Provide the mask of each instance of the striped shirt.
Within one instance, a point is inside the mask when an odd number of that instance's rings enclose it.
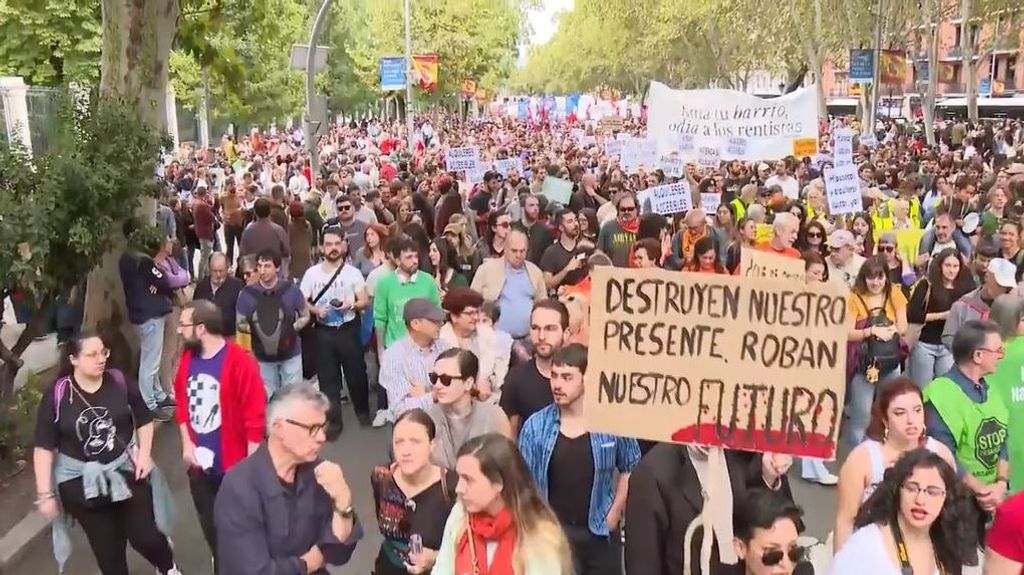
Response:
[[[432,397],[429,391],[431,386],[429,376],[437,356],[452,346],[444,340],[436,340],[426,349],[419,347],[409,335],[405,335],[386,348],[381,359],[379,383],[387,392],[389,410],[394,420],[406,411],[417,408],[427,409],[432,403]],[[417,384],[422,385],[426,393],[417,397],[411,395],[411,388]]]
[[[592,533],[599,536],[609,536],[606,518],[614,500],[616,488],[615,472],[630,473],[638,464],[641,456],[637,440],[630,438],[625,438],[605,433],[591,432],[590,438],[594,464],[593,489],[591,493],[588,520],[589,527]],[[546,500],[548,496],[549,480],[549,465],[560,430],[560,413],[557,404],[552,404],[528,417],[519,435],[519,448],[539,491]]]

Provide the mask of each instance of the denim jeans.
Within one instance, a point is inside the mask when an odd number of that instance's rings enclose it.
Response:
[[[200,259],[198,267],[198,273],[196,277],[200,279],[206,276],[208,272],[209,260],[213,252],[213,242],[210,240],[206,240],[200,239]]]
[[[259,361],[259,370],[264,383],[268,401],[277,390],[284,386],[298,383],[302,381],[302,356],[299,354],[292,358],[274,362],[269,362]]]
[[[847,443],[851,448],[860,444],[864,439],[870,420],[871,409],[878,383],[901,374],[900,367],[894,369],[880,375],[878,382],[874,383],[869,383],[864,373],[859,372],[854,375],[851,382],[846,400],[846,405],[845,409],[847,418],[845,432]]]
[[[167,395],[160,382],[160,370],[164,339],[165,317],[151,319],[141,324],[134,324],[140,339],[140,357],[138,383],[140,394],[151,411],[156,408],[158,403],[166,399]]]
[[[942,344],[933,344],[918,341],[912,349],[908,362],[908,375],[915,384],[922,389],[932,380],[947,373],[952,367],[954,362],[951,352]]]

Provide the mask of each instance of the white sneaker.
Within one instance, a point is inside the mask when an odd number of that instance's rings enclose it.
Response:
[[[378,410],[372,422],[372,426],[375,428],[385,427],[391,420],[389,410]]]
[[[806,481],[817,483],[824,486],[834,486],[838,484],[839,477],[829,472],[826,473],[812,477],[801,477]]]

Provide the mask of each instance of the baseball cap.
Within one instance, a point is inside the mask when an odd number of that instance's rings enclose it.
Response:
[[[992,273],[997,284],[1005,288],[1014,288],[1017,284],[1015,276],[1016,272],[1016,266],[1009,261],[1003,258],[994,258],[989,262],[988,271]]]
[[[847,246],[856,246],[856,241],[852,233],[846,230],[839,229],[833,232],[829,237],[829,244],[831,248],[838,249]]]
[[[416,319],[425,319],[437,323],[442,323],[444,319],[442,311],[432,302],[424,298],[412,298],[406,302],[403,311],[403,319],[406,324]]]

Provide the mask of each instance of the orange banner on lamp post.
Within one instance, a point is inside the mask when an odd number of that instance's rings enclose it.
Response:
[[[433,91],[437,86],[439,67],[439,56],[436,54],[428,54],[426,55],[413,55],[413,70],[414,78],[422,89],[428,91]]]

